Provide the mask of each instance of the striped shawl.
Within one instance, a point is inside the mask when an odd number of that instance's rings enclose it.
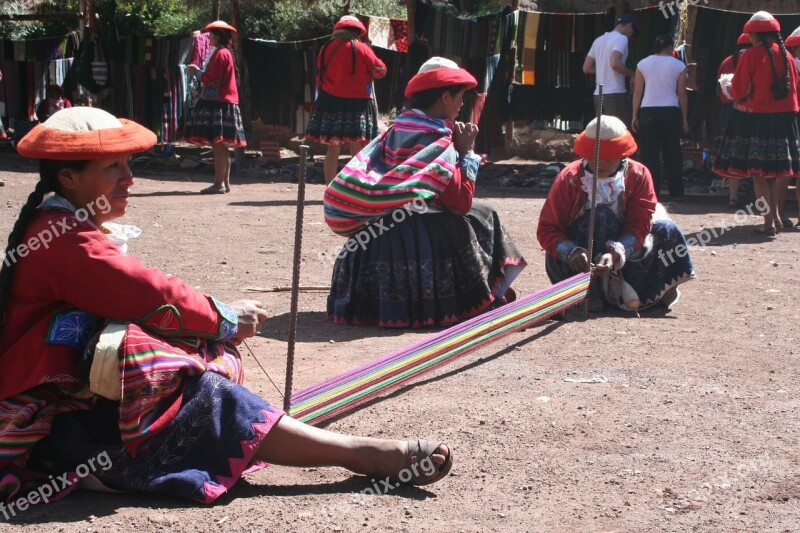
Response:
[[[427,116],[415,111],[407,111],[398,116],[390,128],[371,142],[354,157],[334,179],[326,190],[324,197],[324,212],[326,223],[337,234],[347,236],[353,235],[367,224],[416,199],[421,199],[428,203],[435,202],[445,191],[452,179],[457,165],[458,155],[453,143],[451,122]]]

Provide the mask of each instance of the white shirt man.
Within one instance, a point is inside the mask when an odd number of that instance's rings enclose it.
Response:
[[[595,73],[597,84],[603,84],[603,113],[618,117],[630,128],[631,116],[631,104],[625,81],[625,77],[632,77],[636,74],[625,66],[628,55],[628,38],[633,35],[636,20],[634,15],[625,12],[618,19],[614,30],[599,37],[594,41],[587,55],[583,67],[585,73]],[[595,88],[595,110],[597,113],[599,104],[598,88]]]

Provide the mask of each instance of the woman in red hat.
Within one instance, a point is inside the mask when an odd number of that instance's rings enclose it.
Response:
[[[366,35],[366,28],[356,16],[345,15],[335,24],[331,40],[322,47],[317,57],[317,82],[318,94],[306,129],[305,138],[309,141],[321,142],[327,145],[324,167],[325,184],[330,183],[337,172],[339,155],[343,144],[349,144],[351,154],[355,154],[378,134],[376,105],[372,93],[372,80],[383,78],[386,74],[386,67],[366,43],[359,41]]]
[[[722,61],[718,69],[717,80],[724,75],[734,73],[740,56],[743,51],[752,47],[748,33],[741,33],[737,40],[736,50]],[[729,122],[733,107],[734,100],[722,91],[719,85],[717,85],[717,92],[721,103],[718,124],[717,134],[715,137],[715,146],[719,148],[721,141],[723,132],[725,131]],[[736,178],[729,178],[729,207],[735,209],[739,207],[738,193],[741,180]]]
[[[779,229],[791,225],[790,220],[782,215],[782,205],[791,177],[800,177],[800,135],[796,118],[798,108],[798,70],[785,48],[780,32],[780,24],[772,15],[760,10],[745,24],[744,31],[748,33],[753,47],[740,56],[730,87],[730,93],[735,102],[730,122],[723,135],[713,168],[715,172],[725,177],[742,178],[753,177],[757,199],[761,199],[766,208],[763,226],[756,228],[757,232],[773,238]]]
[[[502,226],[497,213],[487,206],[472,206],[480,158],[472,150],[478,130],[476,124],[455,122],[462,105],[465,91],[477,86],[476,78],[450,60],[436,56],[426,61],[404,90],[411,106],[397,117],[390,128],[361,150],[330,183],[324,195],[325,220],[333,231],[349,238],[336,259],[328,302],[328,317],[336,323],[370,323],[397,328],[449,325],[471,317],[514,297],[510,285],[527,263]]]
[[[590,262],[599,267],[599,271],[625,281],[635,293],[623,299],[612,291],[603,292],[594,281],[589,296],[589,308],[593,311],[601,311],[606,302],[627,310],[645,309],[660,303],[670,310],[680,296],[679,285],[695,277],[683,234],[674,222],[665,217],[662,208],[660,216],[655,217],[657,201],[650,172],[644,165],[629,158],[637,151],[637,144],[621,120],[613,116],[602,115],[600,131],[600,158],[597,172],[597,190],[594,253],[588,251],[591,198],[595,170],[591,167],[594,159],[597,118],[577,137],[574,152],[582,158],[567,165],[554,181],[541,212],[537,229],[538,241],[546,252],[545,268],[553,284],[590,269]],[[631,298],[637,301],[635,308],[629,306]]]
[[[235,28],[223,21],[215,21],[206,26],[212,48],[203,66],[189,65],[188,70],[190,76],[199,74],[202,87],[199,98],[188,117],[184,127],[184,139],[192,143],[212,147],[215,166],[215,181],[212,185],[201,191],[204,195],[230,192],[230,173],[231,165],[228,147],[238,147],[246,145],[245,137],[239,103],[234,57],[230,45]]]
[[[111,222],[125,214],[133,179],[129,163],[131,155],[153,147],[157,136],[141,126],[95,108],[78,107],[59,111],[21,140],[17,149],[23,155],[40,159],[40,180],[22,208],[9,238],[0,278],[0,503],[5,506],[33,494],[48,494],[51,500],[77,487],[81,477],[106,488],[164,493],[210,504],[233,485],[245,471],[272,463],[296,466],[341,466],[356,472],[382,476],[399,475],[400,481],[426,485],[445,477],[453,463],[449,447],[434,441],[399,441],[346,436],[307,426],[290,418],[242,386],[243,371],[236,345],[254,334],[267,316],[259,301],[245,300],[228,305],[126,255],[126,239],[138,232]],[[54,487],[54,478],[67,480]]]

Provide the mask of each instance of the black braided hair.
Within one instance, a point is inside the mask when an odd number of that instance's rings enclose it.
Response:
[[[779,32],[760,32],[756,33],[759,43],[764,46],[769,56],[773,74],[773,82],[771,88],[776,100],[780,100],[785,98],[790,94],[791,90],[789,71],[789,67],[786,49]],[[783,84],[778,76],[774,57],[771,46],[773,42],[778,42],[784,62],[784,67],[785,71]]]
[[[0,272],[0,329],[2,326],[9,299],[17,260],[14,250],[22,243],[24,234],[34,215],[38,206],[42,201],[47,193],[61,191],[57,173],[64,168],[80,171],[86,167],[88,161],[62,161],[40,160],[40,178],[33,191],[28,197],[20,212],[8,239],[8,244],[4,255]]]

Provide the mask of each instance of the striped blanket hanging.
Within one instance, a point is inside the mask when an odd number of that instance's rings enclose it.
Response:
[[[292,395],[289,413],[292,417],[309,424],[316,424],[350,411],[362,404],[397,388],[420,375],[513,332],[530,327],[563,310],[583,300],[588,292],[590,273],[582,273],[545,289],[433,335],[419,342]]]

